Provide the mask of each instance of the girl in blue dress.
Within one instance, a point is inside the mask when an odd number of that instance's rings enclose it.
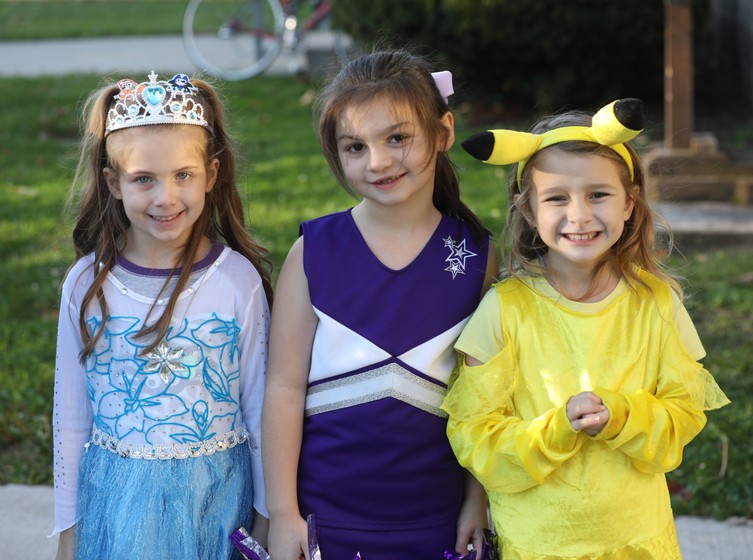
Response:
[[[264,542],[267,516],[260,453],[260,421],[266,363],[269,309],[271,292],[266,253],[247,233],[234,172],[235,152],[227,134],[219,98],[209,84],[180,74],[165,82],[152,72],[144,84],[126,79],[95,92],[89,99],[87,124],[76,181],[80,194],[73,238],[77,258],[63,283],[57,346],[54,415],[55,532],[59,532],[58,559],[95,560],[174,558],[213,560],[238,557],[228,536],[242,525]]]
[[[342,186],[360,200],[356,207],[301,224],[301,236],[292,248],[280,273],[270,339],[270,364],[263,423],[264,457],[270,516],[270,555],[276,560],[308,558],[306,517],[315,515],[321,555],[325,560],[351,560],[358,551],[364,560],[391,558],[441,558],[445,550],[465,553],[469,542],[480,548],[483,528],[487,526],[485,495],[476,481],[458,465],[446,438],[446,414],[439,410],[455,360],[452,345],[497,272],[497,257],[489,245],[489,234],[460,199],[458,180],[448,154],[454,139],[454,121],[446,98],[453,92],[449,71],[432,75],[427,62],[404,51],[371,53],[348,64],[323,92],[319,123],[320,142],[331,169]]]

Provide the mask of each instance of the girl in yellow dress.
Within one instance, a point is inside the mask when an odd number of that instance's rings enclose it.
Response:
[[[507,278],[491,287],[455,345],[461,361],[442,408],[449,414],[448,435],[457,458],[487,489],[502,558],[530,560],[559,559],[681,559],[665,476],[681,463],[683,449],[706,425],[705,412],[730,402],[699,361],[706,354],[684,305],[678,280],[664,269],[655,252],[654,219],[647,201],[639,158],[628,142],[643,129],[643,108],[637,99],[616,100],[593,116],[574,111],[543,119],[528,133],[500,130],[478,134],[462,144],[473,156],[492,164],[514,164],[509,177],[510,201],[506,233],[510,246]]]

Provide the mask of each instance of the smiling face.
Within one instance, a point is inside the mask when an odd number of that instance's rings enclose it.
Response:
[[[345,177],[356,193],[369,202],[382,205],[408,204],[415,201],[431,203],[434,187],[434,181],[437,151],[432,151],[430,140],[409,107],[397,108],[386,100],[377,98],[365,105],[355,104],[346,107],[338,124],[336,133],[338,154]],[[454,137],[452,115],[448,112],[442,119],[442,126],[447,130],[446,139],[436,149],[445,151],[451,147]]]
[[[615,160],[596,154],[567,152],[553,147],[540,152],[530,170],[530,181],[532,185],[530,205],[538,234],[549,249],[547,255],[547,265],[564,275],[573,270],[593,270],[622,235],[626,221],[630,218],[634,204],[623,183],[624,172]],[[631,193],[638,187],[631,186]]]
[[[173,266],[174,262],[164,262],[167,256],[174,258],[187,242],[194,225],[204,209],[206,193],[211,191],[217,176],[219,162],[215,159],[207,165],[205,155],[205,132],[201,127],[185,125],[135,127],[115,132],[108,139],[108,153],[116,168],[107,167],[104,171],[110,193],[122,203],[130,224],[127,234],[127,245],[125,256],[138,264],[157,263],[161,269]]]

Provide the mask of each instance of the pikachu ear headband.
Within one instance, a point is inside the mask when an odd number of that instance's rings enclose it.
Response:
[[[519,189],[523,171],[530,158],[538,151],[555,144],[568,141],[584,141],[600,144],[611,148],[626,162],[632,181],[634,177],[633,161],[624,143],[632,139],[642,131],[644,123],[643,104],[639,99],[625,98],[611,103],[603,107],[593,116],[591,127],[571,126],[558,128],[539,134],[500,129],[488,131],[474,135],[462,142],[462,146],[470,155],[489,164],[500,165],[518,163],[517,180]]]

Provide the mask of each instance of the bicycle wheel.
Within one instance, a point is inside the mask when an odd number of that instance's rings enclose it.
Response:
[[[281,50],[284,21],[284,15],[278,0],[190,0],[185,9],[183,21],[183,41],[187,54],[199,68],[215,76],[228,80],[242,80],[258,75],[270,66]]]

